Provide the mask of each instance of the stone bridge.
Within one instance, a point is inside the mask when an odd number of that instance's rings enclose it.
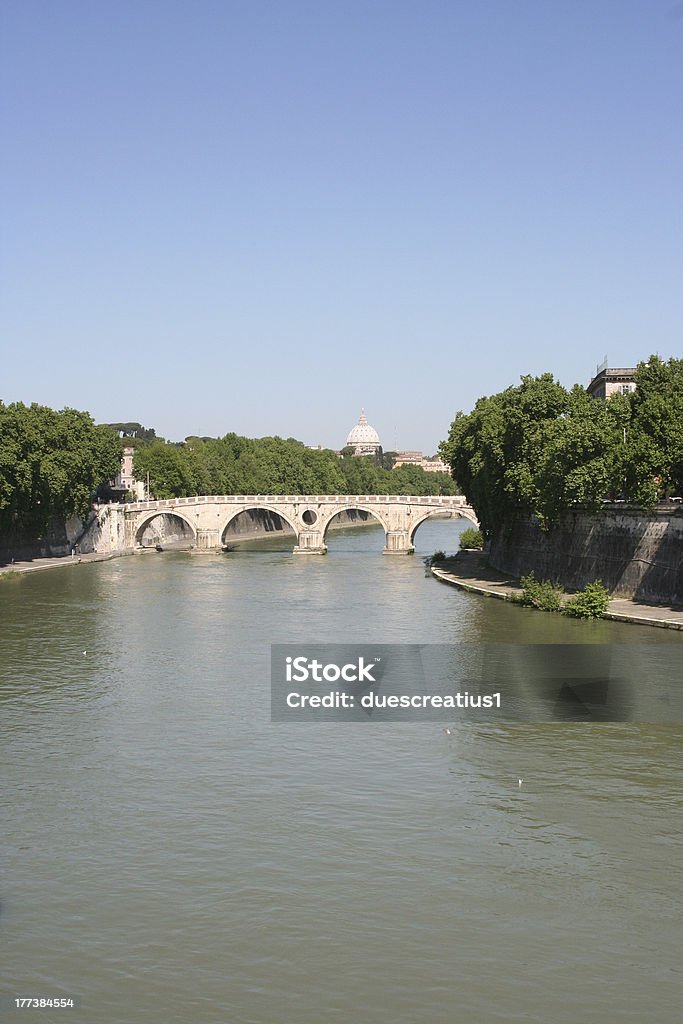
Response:
[[[384,554],[408,554],[414,551],[413,539],[418,526],[430,517],[463,517],[478,525],[475,513],[463,496],[332,495],[259,495],[225,496],[186,497],[166,500],[136,502],[110,507],[113,517],[123,517],[123,523],[119,520],[119,536],[123,535],[125,548],[140,548],[145,529],[158,516],[172,516],[182,521],[191,532],[193,548],[206,551],[219,550],[226,544],[226,532],[233,519],[241,513],[250,510],[265,510],[281,517],[291,528],[296,536],[295,553],[326,554],[326,533],[331,521],[342,511],[356,510],[365,511],[379,521],[386,534]]]

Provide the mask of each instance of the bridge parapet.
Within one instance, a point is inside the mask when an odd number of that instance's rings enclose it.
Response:
[[[448,507],[467,506],[467,499],[463,496],[444,495],[424,496],[390,495],[278,495],[257,494],[253,495],[212,495],[190,496],[166,499],[152,499],[126,503],[121,506],[127,511],[138,511],[150,508],[160,508],[211,503],[218,504],[228,504],[258,502],[290,504],[305,503],[346,504],[353,501],[376,504],[427,505],[443,505]]]

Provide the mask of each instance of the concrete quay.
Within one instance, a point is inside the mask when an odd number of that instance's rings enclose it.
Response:
[[[82,563],[105,561],[133,552],[122,551],[114,553],[86,553],[72,557],[68,555],[49,557],[38,556],[34,559],[17,561],[12,563],[3,563],[0,567],[0,581],[5,574],[11,576],[12,573],[23,574],[54,568],[70,566],[76,566]]]
[[[463,551],[449,561],[447,570],[432,566],[431,573],[439,581],[482,596],[508,601],[523,591],[518,581],[486,566],[483,554],[473,551]],[[611,620],[683,631],[683,609],[668,606],[652,605],[621,598],[612,598],[603,618]]]

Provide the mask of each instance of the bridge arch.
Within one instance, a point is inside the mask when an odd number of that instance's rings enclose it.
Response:
[[[389,524],[382,515],[379,508],[366,505],[362,503],[350,503],[336,507],[326,514],[321,515],[319,523],[322,543],[325,543],[329,526],[338,515],[343,512],[356,511],[360,511],[366,513],[381,526],[385,534],[385,541],[390,528]]]
[[[293,532],[295,538],[294,543],[298,543],[299,529],[295,524],[291,517],[283,512],[281,508],[266,504],[256,503],[250,503],[238,508],[233,508],[228,517],[223,523],[219,533],[221,543],[225,543],[226,533],[231,523],[239,516],[250,511],[265,511],[277,517],[287,524]]]
[[[136,521],[134,539],[135,546],[142,546],[142,540],[145,531],[157,517],[166,517],[172,519],[176,519],[188,527],[192,537],[193,544],[197,543],[197,532],[195,527],[189,519],[175,508],[158,508],[142,514],[140,518]]]
[[[444,509],[432,508],[411,522],[410,531],[410,544],[414,544],[415,535],[420,525],[429,519],[438,518],[443,518]],[[473,511],[468,507],[450,509],[451,514],[450,518],[462,518],[470,521],[479,529],[479,523]]]

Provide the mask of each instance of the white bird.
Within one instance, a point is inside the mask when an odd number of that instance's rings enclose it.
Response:
[[[81,653],[84,655],[88,654],[87,653],[87,651],[85,650]]]
[[[443,730],[447,736],[451,734],[451,730],[447,728]]]
[[[521,779],[518,779],[518,788],[521,788],[523,783],[523,779],[519,778]]]

